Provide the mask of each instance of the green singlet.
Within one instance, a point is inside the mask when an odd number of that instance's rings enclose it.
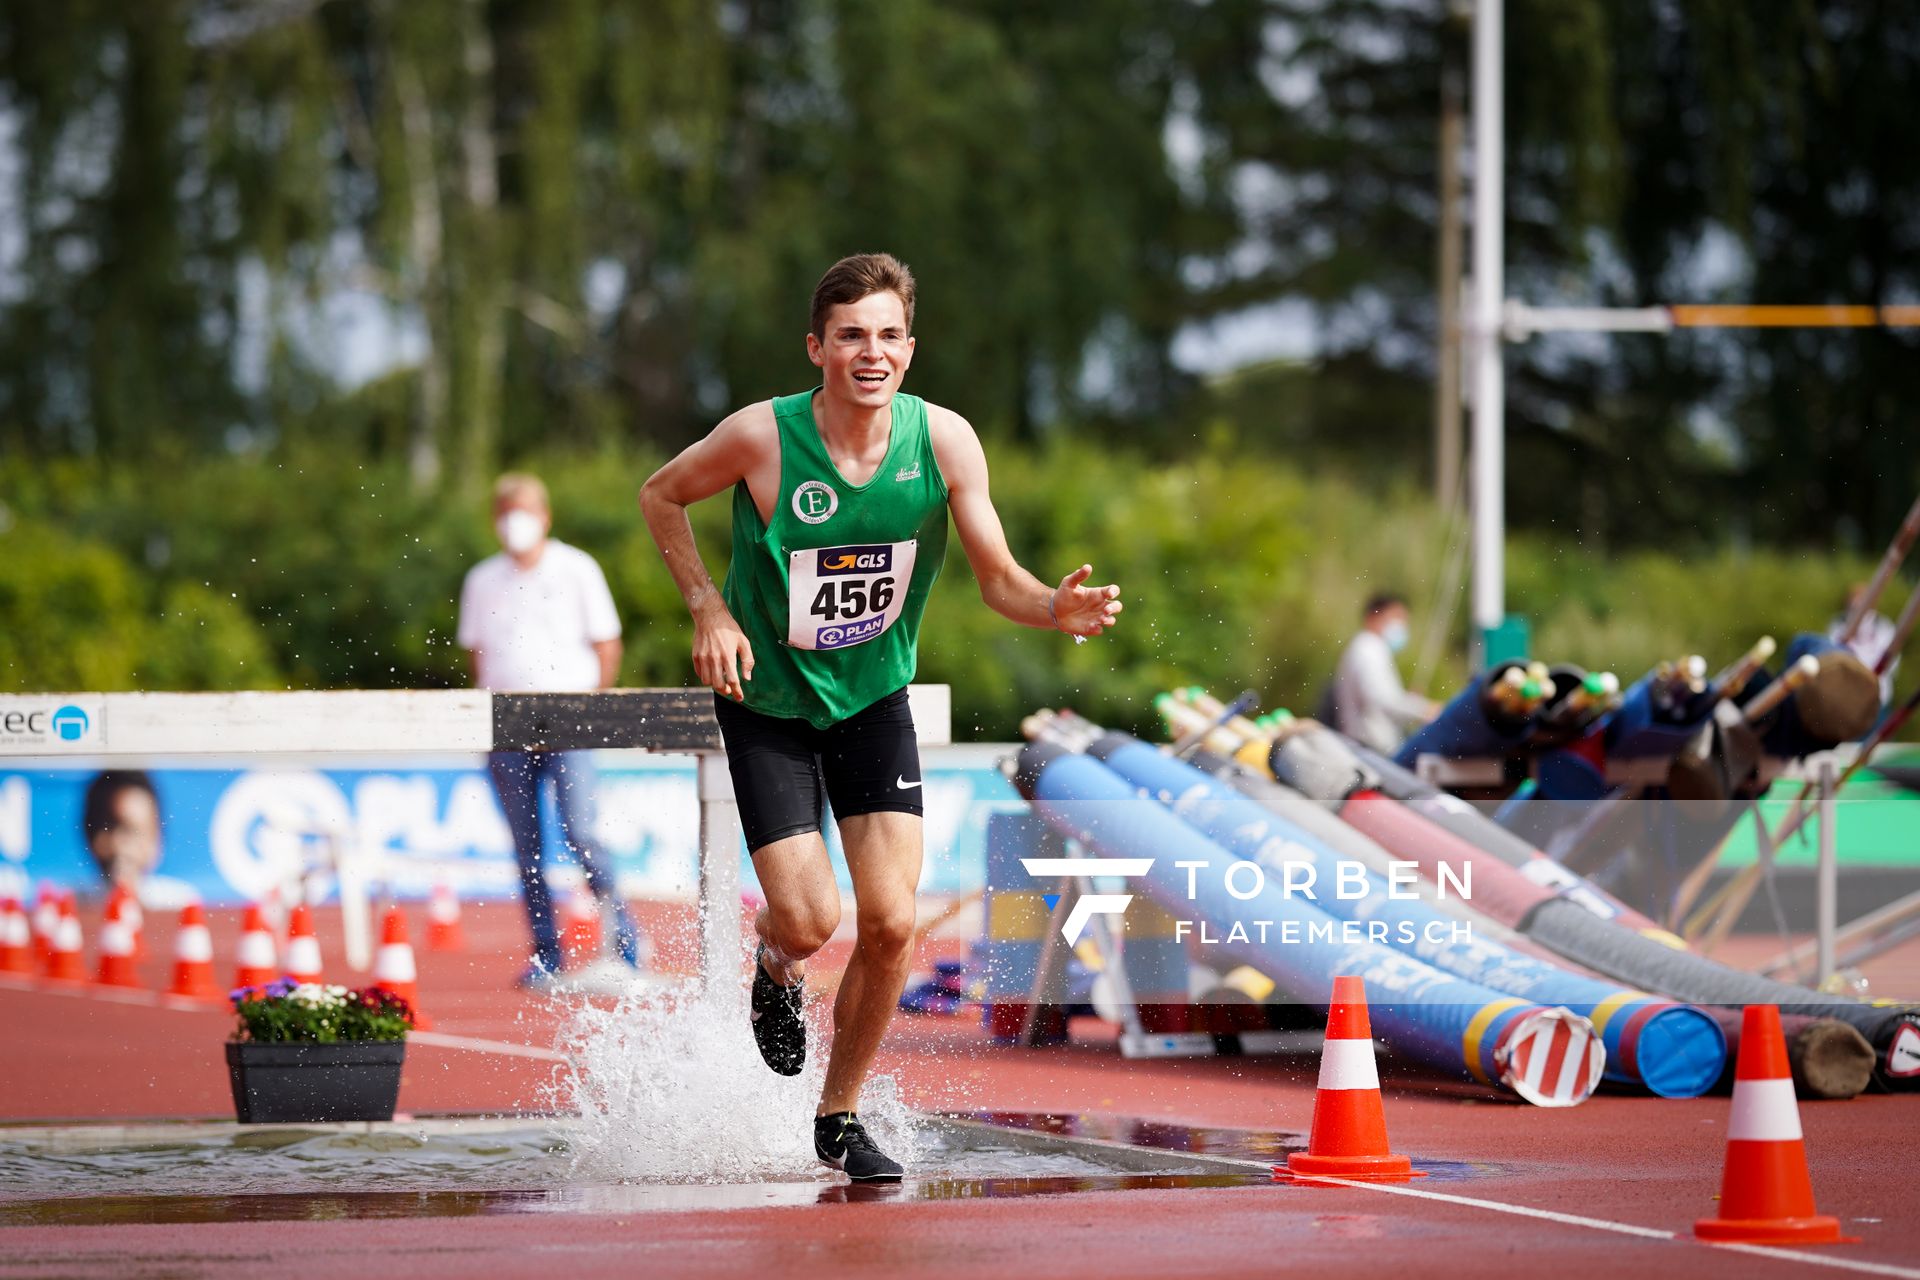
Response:
[[[812,413],[812,391],[773,399],[781,453],[780,484],[771,519],[764,527],[746,482],[735,486],[732,521],[733,548],[722,596],[753,647],[753,679],[742,682],[745,706],[768,716],[803,719],[819,729],[845,719],[912,681],[916,668],[918,634],[926,600],[944,559],[947,534],[947,490],[934,456],[923,399],[903,394],[895,395],[887,454],[867,484],[848,484],[828,456]]]

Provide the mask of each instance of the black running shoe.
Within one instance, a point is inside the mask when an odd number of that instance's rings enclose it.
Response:
[[[755,953],[750,1015],[755,1040],[763,1059],[771,1070],[784,1076],[798,1076],[804,1067],[806,1055],[806,1036],[802,1016],[803,981],[784,986],[774,981],[761,962],[767,949],[763,942]]]
[[[903,1167],[880,1151],[866,1131],[854,1112],[841,1112],[815,1118],[814,1134],[816,1154],[824,1162],[842,1170],[855,1182],[899,1182],[903,1175]]]

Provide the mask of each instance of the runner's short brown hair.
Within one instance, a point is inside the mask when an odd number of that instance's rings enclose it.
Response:
[[[890,253],[850,255],[835,263],[818,282],[812,296],[809,331],[823,342],[826,317],[833,307],[855,302],[878,292],[893,292],[902,300],[907,329],[911,334],[915,304],[915,282],[910,269]]]

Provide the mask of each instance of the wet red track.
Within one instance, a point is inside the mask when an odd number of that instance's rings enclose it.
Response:
[[[1158,1276],[1268,1273],[1478,1275],[1515,1265],[1567,1277],[1639,1271],[1734,1276],[1785,1274],[1807,1262],[1709,1248],[1686,1238],[1694,1218],[1713,1213],[1728,1108],[1725,1099],[1670,1101],[1604,1095],[1569,1111],[1542,1111],[1385,1064],[1383,1070],[1394,1147],[1420,1160],[1468,1162],[1466,1176],[1415,1183],[1412,1189],[1680,1234],[1663,1240],[1371,1189],[1275,1186],[1109,1191],[977,1201],[888,1200],[886,1192],[850,1189],[846,1202],[801,1208],[555,1213],[423,1212],[419,1217],[354,1218],[350,1196],[292,1197],[266,1221],[174,1223],[52,1224],[0,1228],[0,1275],[287,1275],[657,1274]],[[1313,1057],[1127,1062],[1086,1022],[1075,1045],[1033,1052],[994,1048],[972,1018],[902,1019],[879,1066],[896,1077],[909,1101],[924,1108],[1109,1113],[1251,1129],[1303,1131],[1312,1113]],[[220,1045],[229,1016],[112,999],[92,989],[0,986],[0,1114],[12,1121],[231,1115]],[[1840,1217],[1862,1244],[1820,1252],[1836,1262],[1920,1268],[1920,1094],[1801,1106],[1819,1208]],[[468,908],[472,956],[420,955],[423,999],[439,1034],[542,1047],[552,1043],[554,1014],[507,989],[524,945],[514,907]],[[417,1112],[538,1110],[550,1060],[421,1041],[410,1047],[400,1105]],[[1872,970],[1878,992],[1920,993],[1920,943]],[[685,937],[688,912],[656,907],[648,917],[658,939]],[[152,930],[146,976],[161,980],[171,928]],[[233,913],[216,913],[216,955],[232,955]],[[683,964],[684,954],[663,946],[663,964]],[[322,921],[323,947],[340,951]],[[824,978],[842,948],[815,969]]]

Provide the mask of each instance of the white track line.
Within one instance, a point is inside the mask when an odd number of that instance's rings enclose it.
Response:
[[[1331,1177],[1295,1177],[1295,1181],[1308,1181],[1441,1202],[1655,1240],[1692,1240],[1677,1232],[1505,1203],[1401,1186]],[[1867,1274],[1897,1277],[1901,1280],[1920,1280],[1920,1269],[1849,1259],[1841,1256],[1767,1246],[1696,1241],[1707,1247]]]
[[[1893,1265],[1853,1260],[1826,1254],[1818,1254],[1772,1246],[1732,1243],[1716,1243],[1710,1247],[1767,1257],[1844,1269],[1869,1274],[1897,1277],[1907,1280],[1920,1275],[1920,1271]]]

